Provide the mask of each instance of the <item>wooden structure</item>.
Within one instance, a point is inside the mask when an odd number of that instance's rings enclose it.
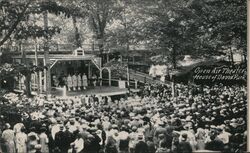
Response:
[[[83,62],[87,68],[87,70],[81,72],[88,74],[88,78],[91,78],[93,73],[98,74],[100,74],[98,78],[102,79],[102,70],[107,69],[109,73],[109,85],[111,85],[111,71],[107,68],[102,68],[101,65],[101,58],[89,52],[86,53],[83,49],[79,48],[76,49],[71,51],[50,51],[48,57],[49,62],[46,63],[44,56],[44,52],[42,51],[25,51],[17,52],[12,54],[14,64],[15,63],[21,63],[23,58],[25,58],[26,64],[34,65],[39,66],[44,66],[48,67],[43,72],[41,71],[36,73],[32,75],[31,80],[31,90],[40,93],[45,93],[49,94],[51,93],[46,90],[48,90],[48,86],[52,88],[51,84],[53,80],[52,75],[52,74],[66,73],[63,75],[67,75],[73,71],[82,71],[76,66],[80,64]],[[22,90],[22,85],[19,85],[14,88],[21,90]],[[71,67],[67,70],[66,66],[71,64]],[[22,84],[22,76],[20,76],[19,81],[20,79]],[[49,71],[50,77],[46,75]],[[64,72],[67,71],[69,72]]]

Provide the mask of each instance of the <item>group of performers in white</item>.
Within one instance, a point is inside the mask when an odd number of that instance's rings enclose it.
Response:
[[[79,75],[75,74],[71,76],[70,73],[67,77],[67,87],[68,91],[70,91],[83,90],[81,89],[85,90],[87,88],[88,84],[88,79],[86,75],[87,74],[83,74],[81,77],[81,74],[77,74]]]

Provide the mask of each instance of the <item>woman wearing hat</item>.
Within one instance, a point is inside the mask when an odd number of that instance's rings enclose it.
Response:
[[[197,142],[196,149],[199,150],[204,150],[205,148],[206,134],[204,129],[200,128],[197,129],[197,134],[196,132],[195,137]]]
[[[20,131],[20,133],[19,131],[16,135],[16,140],[15,138],[16,145],[17,153],[27,153],[27,143],[28,139],[27,134],[23,133],[25,132],[25,128],[23,126]]]
[[[35,153],[36,150],[35,147],[38,143],[39,139],[38,135],[37,134],[36,132],[35,134],[35,127],[31,127],[30,130],[31,131],[28,135],[28,147],[27,145],[28,151],[30,153]]]
[[[46,133],[46,127],[41,127],[41,134],[39,136],[41,147],[41,152],[44,153],[48,153],[49,151],[48,145],[49,141],[48,137]]]
[[[11,127],[9,123],[6,123],[5,126],[6,129],[3,131],[2,136],[3,145],[4,147],[2,148],[3,152],[11,153],[15,153],[16,150],[15,145],[15,134],[13,130],[9,128],[11,128]]]

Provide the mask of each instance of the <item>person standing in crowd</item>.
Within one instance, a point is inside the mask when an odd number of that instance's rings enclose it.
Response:
[[[224,145],[222,141],[218,139],[217,135],[216,134],[212,134],[210,137],[211,141],[206,143],[205,145],[205,149],[215,151],[223,151],[224,147]]]
[[[2,151],[8,153],[14,153],[16,152],[15,143],[15,134],[13,130],[11,128],[10,124],[8,123],[5,124],[5,129],[2,134],[2,138],[3,146]]]
[[[147,142],[146,142],[148,146],[149,153],[155,153],[156,152],[155,145],[153,141],[153,137],[148,137]]]
[[[144,135],[140,134],[138,136],[138,142],[135,147],[135,152],[133,153],[148,153],[149,149],[148,151],[148,146],[147,145],[143,140],[143,136]]]
[[[78,132],[77,137],[73,143],[73,147],[74,145],[73,149],[73,153],[82,153],[84,148],[84,140],[82,139],[80,134]]]
[[[112,134],[108,136],[105,150],[106,152],[107,153],[118,153],[118,148],[116,144],[117,142],[113,136]]]
[[[197,150],[204,150],[205,148],[206,135],[204,129],[200,128],[199,129],[198,127],[197,132],[195,135],[197,142],[197,147],[196,145]]]
[[[132,126],[132,130],[131,128],[132,131],[129,135],[129,139],[130,137],[129,142],[129,147],[130,153],[134,153],[135,148],[137,139],[137,134],[136,130],[137,132],[137,127],[136,126]]]
[[[70,129],[68,125],[66,125],[66,130],[64,132],[65,141],[64,139],[65,143],[65,150],[69,150],[70,148],[70,144],[74,141],[74,137],[72,132],[69,131]]]
[[[25,135],[25,128],[24,126],[22,127],[20,132],[16,133],[15,140],[16,145],[17,153],[27,153],[27,146],[28,138],[26,133]]]
[[[118,141],[119,147],[119,153],[128,153],[129,151],[129,133],[128,133],[125,125],[122,125],[121,130],[122,131],[118,133],[119,141],[118,139],[119,143]]]
[[[64,127],[63,125],[60,125],[60,131],[55,134],[55,150],[59,151],[57,152],[60,153],[67,153],[68,151],[67,138],[65,135],[64,131],[63,133]]]
[[[34,131],[36,130],[35,127],[31,127],[30,129],[30,133],[28,133],[28,143],[27,147],[28,149],[28,153],[35,153],[36,152],[36,148],[35,147],[38,143],[39,142],[39,138],[37,133]]]
[[[41,135],[40,133],[39,137],[41,148],[41,153],[48,153],[49,151],[48,145],[49,141],[49,139],[46,133],[47,130],[46,127],[41,127]]]
[[[179,144],[177,146],[177,153],[192,153],[192,149],[191,144],[187,141],[188,135],[185,133],[184,132],[181,136],[181,142],[179,142]]]
[[[162,121],[161,120],[158,124],[158,126],[155,130],[154,137],[154,139],[155,137],[154,142],[157,146],[158,148],[161,140],[163,141],[165,138],[165,134],[167,133],[164,122]]]
[[[90,142],[92,142],[90,144],[91,148],[90,146],[92,152],[89,153],[92,153],[99,152],[101,148],[101,144],[100,146],[101,139],[96,133],[97,130],[96,127],[92,127],[90,130],[90,134],[92,135],[92,138]]]

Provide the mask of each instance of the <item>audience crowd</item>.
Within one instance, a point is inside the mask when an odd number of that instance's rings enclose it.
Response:
[[[84,95],[72,98],[70,97],[66,98],[38,96],[32,98],[28,98],[23,95],[10,94],[4,97],[9,101],[2,102],[0,107],[4,107],[8,108],[1,112],[0,125],[0,134],[1,142],[0,152],[7,153],[184,153],[212,151],[229,152],[242,152],[246,150],[247,124],[246,118],[247,112],[247,88],[244,86],[226,86],[221,84],[210,86],[196,86],[190,87],[186,85],[176,84],[175,96],[173,96],[171,86],[165,85],[153,85],[149,84],[144,86],[139,93],[129,95],[124,98],[115,100],[108,96],[91,95],[87,96]],[[15,106],[16,112],[9,113]]]

